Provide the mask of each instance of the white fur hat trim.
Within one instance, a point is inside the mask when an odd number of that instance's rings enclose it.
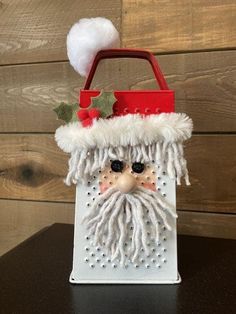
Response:
[[[65,152],[70,153],[76,150],[93,149],[97,147],[100,148],[125,146],[133,146],[141,144],[150,145],[157,142],[167,142],[165,143],[182,142],[191,137],[193,126],[192,120],[185,113],[164,113],[157,115],[151,115],[143,117],[137,114],[130,114],[123,116],[116,117],[108,119],[104,119],[94,120],[92,127],[83,127],[80,122],[75,122],[59,127],[56,131],[55,138],[59,147]]]

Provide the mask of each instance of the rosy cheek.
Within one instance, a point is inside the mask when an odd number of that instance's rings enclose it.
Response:
[[[100,185],[100,192],[103,193],[109,188],[109,185],[105,184],[107,183],[102,182]]]
[[[156,189],[155,185],[151,184],[153,183],[147,183],[147,182],[143,184],[142,187],[144,187],[146,189],[153,190],[151,191],[156,191]]]

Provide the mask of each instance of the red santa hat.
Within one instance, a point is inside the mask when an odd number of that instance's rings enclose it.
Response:
[[[86,182],[98,171],[104,168],[111,160],[118,159],[124,160],[128,162],[133,162],[154,163],[161,171],[166,171],[172,179],[176,179],[179,185],[181,177],[185,177],[186,184],[189,184],[188,173],[183,151],[183,142],[191,137],[193,125],[191,120],[185,113],[164,112],[156,111],[154,107],[147,110],[141,106],[142,112],[138,111],[132,107],[130,111],[123,108],[119,108],[119,100],[114,106],[113,114],[108,118],[99,117],[98,111],[89,112],[83,111],[83,114],[79,114],[81,121],[74,122],[60,127],[56,130],[55,138],[59,147],[64,151],[71,154],[69,165],[69,170],[66,181],[67,184],[76,183],[81,179]],[[113,24],[108,20],[104,18],[94,18],[90,19],[82,19],[72,27],[67,37],[67,46],[68,56],[71,64],[77,72],[84,76],[88,76],[95,57],[101,49],[115,48],[119,43],[119,35]],[[84,123],[86,119],[91,122]]]

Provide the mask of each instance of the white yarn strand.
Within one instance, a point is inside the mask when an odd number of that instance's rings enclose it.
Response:
[[[93,236],[93,243],[102,247],[107,253],[111,255],[112,260],[119,258],[123,267],[128,259],[134,263],[138,258],[143,248],[147,256],[150,253],[148,243],[149,241],[148,232],[157,244],[159,240],[159,221],[161,221],[166,228],[171,230],[171,227],[167,220],[167,214],[173,217],[177,216],[173,213],[173,209],[162,197],[158,192],[154,192],[143,188],[137,188],[132,194],[123,194],[114,188],[110,188],[95,201],[90,210],[82,220],[88,230],[90,236]],[[130,247],[126,247],[126,243],[130,243]],[[147,219],[149,222],[147,225]]]
[[[69,162],[69,170],[65,182],[68,186],[72,183],[76,183],[80,180],[85,183],[91,179],[98,170],[102,170],[110,164],[110,160],[121,160],[127,163],[139,162],[143,162],[147,164],[153,163],[157,166],[159,166],[159,172],[166,171],[170,178],[174,180],[176,179],[178,186],[180,183],[181,177],[184,176],[186,184],[190,184],[188,175],[187,164],[183,154],[183,147],[182,143],[163,143],[161,142],[146,146],[144,144],[131,147],[99,148],[95,148],[90,151],[86,149],[79,151],[74,151],[71,155]]]

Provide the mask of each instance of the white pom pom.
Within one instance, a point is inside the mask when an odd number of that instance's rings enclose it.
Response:
[[[67,52],[70,63],[77,72],[82,76],[87,76],[91,67],[93,61],[98,51],[111,48],[119,47],[119,34],[118,32],[110,20],[100,17],[95,18],[85,18],[80,20],[75,24],[71,28],[67,36]]]

